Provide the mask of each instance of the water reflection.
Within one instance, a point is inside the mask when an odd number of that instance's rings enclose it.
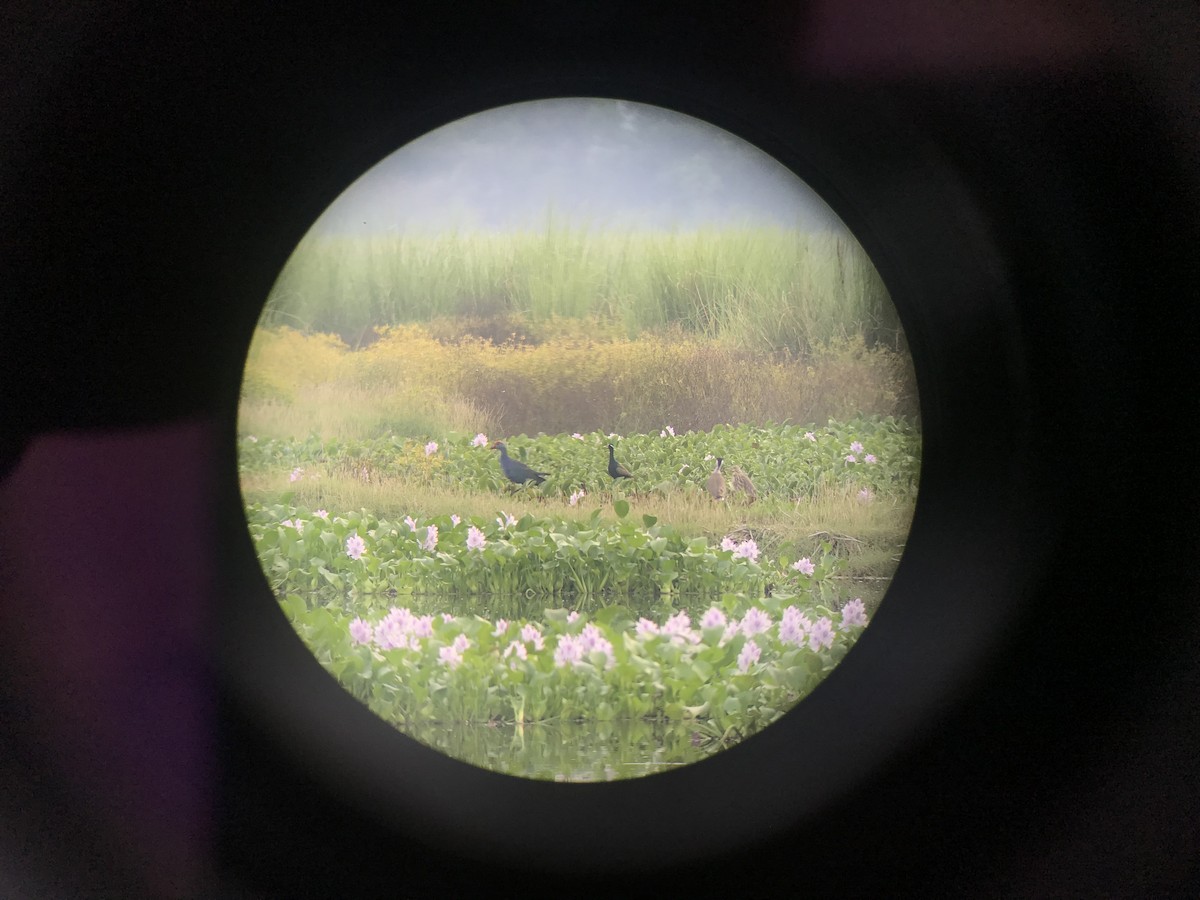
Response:
[[[473,725],[469,724],[410,723],[403,729],[406,734],[452,757],[489,770],[532,779],[583,782],[605,781],[641,777],[698,761],[726,747],[719,739],[706,734],[701,723],[633,720],[601,722],[546,722],[521,726],[506,724]]]

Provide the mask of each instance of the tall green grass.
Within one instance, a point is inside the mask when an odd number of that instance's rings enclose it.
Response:
[[[618,323],[628,338],[673,325],[699,337],[721,339],[750,350],[787,349],[801,354],[840,338],[861,335],[868,344],[899,348],[900,326],[887,291],[864,250],[850,237],[830,232],[806,232],[769,227],[745,227],[680,233],[599,231],[549,221],[544,231],[352,237],[307,235],[284,268],[267,303],[262,324],[339,334],[351,342],[374,326],[433,321],[443,317],[518,318],[531,324],[566,317]]]

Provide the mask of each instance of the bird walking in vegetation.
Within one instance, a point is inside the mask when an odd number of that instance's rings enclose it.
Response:
[[[754,484],[746,472],[740,466],[736,466],[731,467],[730,474],[733,488],[746,494],[750,502],[754,502],[757,498],[757,493]]]
[[[608,448],[609,453],[608,472],[613,479],[624,478],[633,478],[632,473],[623,465],[615,459],[615,449],[613,444],[609,443]]]
[[[499,450],[501,467],[504,474],[508,479],[515,484],[521,485],[531,481],[537,484],[543,483],[548,474],[536,471],[521,461],[513,459],[508,455],[506,443],[497,441],[492,444],[490,449]]]
[[[716,461],[716,465],[707,482],[707,487],[708,491],[714,500],[723,500],[725,496],[726,486],[726,480],[721,470],[722,468],[723,458],[717,456]]]

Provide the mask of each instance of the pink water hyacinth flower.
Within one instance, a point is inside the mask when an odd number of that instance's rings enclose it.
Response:
[[[500,510],[501,515],[496,520],[498,525],[502,527],[510,527],[515,525],[517,521],[516,518],[502,510]]]
[[[439,659],[451,669],[456,669],[463,661],[462,654],[454,645],[441,647],[439,653]]]
[[[578,611],[573,610],[568,613],[567,619],[567,623],[573,623],[579,619],[579,615]]]
[[[691,628],[690,619],[686,611],[681,611],[668,618],[662,627],[661,634],[670,636],[672,641],[677,644],[685,642],[696,644],[700,642],[702,637],[697,631]]]
[[[487,435],[483,433],[477,433],[472,442],[472,446],[478,447],[487,445],[489,443]]]
[[[328,511],[322,508],[317,510],[313,513],[314,517],[319,518],[328,518]]]
[[[570,506],[574,507],[586,496],[586,492],[582,488],[570,494],[569,503]]]
[[[450,518],[451,519],[452,527],[456,527],[461,523],[461,518],[456,514],[452,514]]]
[[[474,526],[469,526],[468,534],[466,545],[469,550],[481,550],[486,544],[486,540],[482,531]]]
[[[352,641],[356,644],[368,644],[372,642],[373,636],[373,630],[371,625],[367,622],[360,618],[356,618],[350,623],[349,630]]]
[[[798,560],[790,567],[804,575],[809,576],[813,575],[815,570],[815,566],[809,558],[805,557]]]
[[[828,648],[832,646],[834,636],[834,632],[831,620],[826,617],[822,617],[813,625],[809,632],[809,648],[815,651],[822,647]]]
[[[759,607],[751,607],[743,617],[740,626],[742,633],[748,637],[768,631],[772,624],[771,616]]]
[[[426,535],[421,544],[422,549],[426,551],[431,552],[435,550],[438,542],[439,530],[436,525],[429,525],[426,530]]]
[[[744,673],[748,672],[749,668],[760,660],[761,650],[753,640],[748,640],[742,649],[737,661],[739,672]]]
[[[425,615],[416,619],[412,627],[412,635],[420,637],[432,637],[433,633],[433,615]]]
[[[496,621],[495,628],[492,633],[492,635],[498,637],[503,635],[508,631],[509,623],[506,619],[502,618]]]
[[[581,660],[584,652],[582,644],[577,638],[571,635],[563,635],[559,637],[554,656],[554,662],[557,667],[562,667],[573,664]]]
[[[303,476],[304,471],[303,468],[298,467],[293,469],[290,475],[289,480],[291,482],[295,482],[301,479]]]
[[[448,624],[454,621],[455,617],[451,614],[446,613],[442,613],[441,616],[443,623]]]
[[[759,554],[759,548],[753,539],[739,543],[733,552],[733,558],[744,558],[748,559],[752,562],[757,562]]]
[[[861,598],[856,598],[845,605],[842,611],[842,620],[840,629],[845,631],[852,627],[862,627],[867,625],[868,621],[865,611],[865,606]]]
[[[571,435],[572,439],[580,440],[584,440],[584,436],[580,433],[576,432]]]
[[[846,462],[851,463],[857,463],[857,458],[852,454],[847,454],[844,458]]]
[[[464,634],[459,633],[451,644],[459,653],[464,653],[471,647],[471,640]]]
[[[635,627],[635,632],[637,637],[642,639],[660,634],[659,626],[651,620],[641,616],[638,621]]]
[[[528,652],[525,643],[513,640],[503,652],[503,658],[507,658],[511,655],[515,654],[520,660],[526,660],[528,656]],[[515,669],[515,660],[513,666]]]
[[[279,524],[284,527],[293,527],[294,523],[292,519],[286,519]]]
[[[408,608],[399,608],[393,607],[379,624],[379,628],[395,628],[400,633],[408,634],[413,632],[417,621]]]
[[[437,452],[439,446],[436,441],[430,441],[425,445],[424,450],[427,457]]]
[[[863,488],[858,492],[857,497],[860,503],[870,503],[874,496],[872,491],[867,488]]]
[[[410,531],[416,531],[416,521],[411,515],[407,515],[403,521]]]
[[[713,606],[704,614],[700,621],[700,625],[701,629],[722,628],[726,625],[726,616],[721,610]]]
[[[799,646],[806,642],[808,632],[813,624],[800,612],[798,608],[793,605],[786,608],[783,612],[779,626],[779,638],[782,643]]]
[[[731,536],[727,536],[723,538],[720,546],[722,551],[732,551],[736,549],[737,543]]]
[[[375,629],[374,640],[379,649],[385,651],[393,649],[419,649],[419,643],[408,634],[400,622],[390,616],[378,623]]]
[[[718,643],[720,647],[723,646],[735,637],[740,631],[740,622],[735,618],[730,618],[725,625],[725,629]]]
[[[522,641],[529,642],[534,645],[534,649],[539,651],[544,649],[544,638],[539,628],[534,623],[529,623],[522,627],[520,634]]]
[[[606,655],[605,668],[610,670],[615,664],[615,658],[611,642],[606,638],[595,624],[590,623],[582,629],[579,639],[585,655],[597,651]]]
[[[667,425],[664,430],[660,432],[660,437],[675,436],[675,431],[671,425]]]
[[[815,443],[817,439],[814,433],[810,431],[805,433],[804,437],[808,440]]]
[[[356,533],[346,540],[346,552],[353,560],[361,560],[366,548],[365,541]]]
[[[857,454],[862,453],[864,448],[861,442],[857,441],[853,441],[850,446],[851,453]]]
[[[867,454],[864,458],[865,462],[869,464],[873,464],[877,463],[877,457],[873,454]]]

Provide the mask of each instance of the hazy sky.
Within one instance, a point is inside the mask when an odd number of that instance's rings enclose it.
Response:
[[[315,227],[322,232],[361,233],[418,231],[534,229],[544,227],[548,207],[563,221],[595,228],[690,229],[710,225],[771,224],[808,229],[842,228],[840,221],[811,189],[771,157],[731,134],[699,120],[653,106],[606,99],[563,99],[528,102],[495,109],[450,123],[401,148],[364,174],[320,217]]]

